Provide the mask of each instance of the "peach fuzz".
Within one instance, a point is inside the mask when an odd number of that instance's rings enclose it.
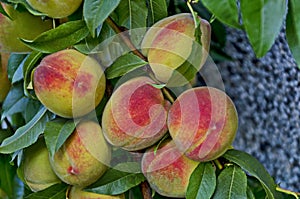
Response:
[[[177,197],[181,198],[185,197],[186,191],[189,183],[189,179],[192,173],[195,169],[199,163],[188,158],[181,153],[177,148],[173,141],[164,141],[159,147],[155,153],[156,148],[153,147],[147,150],[143,156],[141,164],[143,174],[144,174],[150,185],[155,191],[164,196],[171,197]]]
[[[169,112],[167,121],[170,134],[179,150],[182,151],[185,155],[191,159],[199,161],[209,161],[218,158],[230,148],[235,137],[238,126],[238,117],[236,109],[231,99],[223,91],[210,87],[199,87],[187,90],[178,97],[170,109]]]
[[[89,192],[82,190],[83,188],[72,186],[69,192],[68,197],[70,199],[125,199],[125,195],[124,194],[116,195],[113,196],[109,195],[100,194]]]
[[[114,146],[120,147],[126,150],[134,151],[146,148],[158,141],[167,131],[166,122],[169,103],[165,101],[162,93],[160,89],[158,89],[151,85],[155,83],[154,81],[147,77],[137,77],[124,83],[116,89],[113,93],[104,110],[102,118],[102,124],[104,135],[108,142]]]
[[[81,186],[86,186],[91,184],[100,178],[104,174],[107,169],[111,159],[111,148],[106,142],[103,136],[101,128],[98,123],[91,121],[82,121],[77,125],[75,130],[72,134],[66,141],[63,145],[55,154],[53,158],[50,158],[50,162],[53,169],[56,174],[60,179],[68,184],[72,185]]]
[[[49,110],[58,115],[65,118],[80,117],[92,111],[100,102],[104,94],[106,82],[104,73],[100,65],[92,58],[72,49],[67,49],[49,55],[43,58],[40,63],[34,71],[33,82],[35,92],[38,98]]]

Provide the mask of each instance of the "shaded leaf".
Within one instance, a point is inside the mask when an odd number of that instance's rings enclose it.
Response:
[[[48,188],[38,192],[34,193],[31,194],[25,197],[25,199],[65,199],[66,197],[66,192],[69,186],[63,183],[60,183],[58,184],[53,185]]]
[[[119,77],[129,72],[134,70],[147,64],[147,62],[135,55],[131,53],[126,53],[128,54],[123,55],[116,60],[111,66],[107,68],[105,72],[107,80],[108,79],[112,79],[118,77]]]
[[[187,199],[204,198],[211,198],[215,190],[216,186],[216,177],[215,170],[211,163],[207,162],[208,163],[200,163],[197,167],[193,172],[189,180],[189,184],[187,190],[186,197]]]
[[[42,53],[37,51],[33,51],[27,58],[24,63],[23,68],[24,84],[24,92],[27,97],[32,97],[30,98],[36,99],[36,97],[32,96],[29,91],[28,88],[28,86],[31,82],[32,73],[31,73],[33,69],[36,65],[36,64],[40,58],[41,58],[43,54]]]
[[[6,155],[0,154],[0,171],[1,169],[0,176],[0,188],[4,190],[8,196],[12,197],[14,192],[14,178],[16,174],[16,168],[10,164],[10,156]]]
[[[89,33],[89,32],[83,20],[79,20],[77,21],[72,21],[64,23],[56,28],[45,32],[41,34],[36,38],[32,41],[21,39],[22,42],[30,48],[34,50],[39,51],[43,53],[52,53],[57,51],[62,50],[73,45],[77,43],[86,37]]]
[[[27,54],[15,53],[11,53],[8,62],[8,70],[7,68],[8,76],[9,80],[13,83],[17,82],[22,79],[23,79],[22,66],[23,65],[22,62],[24,62],[25,57],[26,59]],[[16,71],[19,70],[18,72]]]
[[[44,107],[42,107],[32,120],[25,125],[17,129],[17,131],[12,136],[5,139],[2,143],[0,147],[0,153],[11,153],[29,146],[35,142],[38,138],[39,135],[43,133],[45,127],[45,123],[49,120],[49,117],[47,113],[47,109]]]
[[[289,8],[288,11],[286,23],[286,33],[287,39],[289,46],[294,58],[296,61],[298,65],[299,68],[300,66],[300,19],[300,3],[295,0],[289,0],[288,7]]]
[[[218,19],[222,22],[228,25],[236,28],[240,28],[241,26],[239,23],[239,15],[238,11],[237,2],[236,0],[221,0],[223,1],[215,0],[202,0],[203,5]]]
[[[57,120],[47,122],[44,133],[46,144],[49,151],[51,157],[53,157],[53,156],[63,144],[72,133],[74,130],[76,125],[74,121],[73,120],[61,119],[55,119]]]
[[[278,0],[254,0],[250,1],[246,0],[241,0],[240,5],[241,3],[241,11],[243,23],[248,37],[251,44],[257,56],[260,57],[264,56],[274,43],[275,39],[278,35],[284,20],[286,11],[287,9],[287,5],[286,1]]]
[[[247,177],[243,170],[239,167],[234,165],[232,166],[226,167],[220,174],[218,177],[217,182],[217,186],[216,191],[213,197],[213,199],[247,199]]]
[[[4,102],[3,103],[3,108],[2,106],[3,112],[1,116],[1,120],[2,120],[6,117],[11,116],[11,115],[16,113],[23,112],[25,109],[29,99],[25,98],[23,91],[23,86],[22,81],[21,83],[14,85],[13,86],[10,90]]]
[[[236,150],[228,150],[223,156],[223,157],[232,162],[238,165],[243,169],[249,174],[258,179],[264,188],[268,198],[271,199],[280,198],[277,195],[276,189],[277,185],[275,183],[273,179],[269,174],[264,167],[257,159],[250,155],[244,152]]]
[[[94,36],[95,38],[95,31],[97,27],[103,23],[106,19],[114,10],[119,4],[121,0],[108,1],[106,0],[86,0],[84,1],[83,12],[83,16],[89,30],[93,38]]]

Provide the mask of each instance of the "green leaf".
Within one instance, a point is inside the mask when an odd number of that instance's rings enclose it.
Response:
[[[247,199],[255,199],[255,196],[253,192],[249,186],[247,186]]]
[[[1,116],[1,120],[2,120],[6,117],[10,116],[13,114],[17,113],[22,112],[25,110],[27,102],[28,102],[28,98],[25,98],[23,91],[23,86],[22,82],[12,86],[4,102],[3,103],[3,112]]]
[[[148,26],[151,26],[158,21],[168,16],[168,13],[166,0],[147,0],[148,10]]]
[[[121,0],[108,1],[106,0],[86,0],[84,1],[83,10],[83,16],[89,30],[93,38],[94,36],[95,38],[95,31],[97,27],[103,23],[106,19],[114,10],[119,4]]]
[[[0,154],[0,171],[1,169],[0,176],[0,188],[4,190],[8,196],[9,195],[11,198],[14,192],[14,178],[16,174],[16,168],[11,165],[10,162],[11,158],[7,155]]]
[[[244,152],[236,150],[228,150],[223,156],[223,157],[232,162],[238,165],[243,169],[250,175],[251,175],[259,180],[266,192],[268,199],[278,199],[276,189],[277,185],[275,183],[273,179],[269,174],[264,167],[257,159],[250,155]]]
[[[145,0],[122,0],[115,12],[118,17],[119,26],[120,25],[127,27],[128,29],[143,28],[147,26],[147,22],[148,8],[147,8]]]
[[[72,133],[74,130],[76,125],[74,121],[73,120],[61,119],[55,119],[57,120],[47,122],[44,133],[46,144],[49,151],[51,157],[53,157],[53,156],[63,144],[66,140]]]
[[[125,192],[134,187],[138,185],[146,179],[142,173],[129,172],[125,172],[118,169],[117,168],[113,168],[108,170],[97,182],[86,189],[86,191],[93,192],[101,194],[113,195],[117,195]],[[122,168],[123,167],[127,166],[124,164],[122,164]],[[133,163],[129,163],[130,166]]]
[[[25,57],[26,59],[27,54],[15,53],[11,53],[11,54],[8,61],[8,76],[9,80],[13,83],[15,83],[23,79],[23,72],[22,70]]]
[[[0,5],[0,13],[9,18],[10,18],[10,17],[4,9],[1,3]]]
[[[289,47],[292,53],[294,58],[296,61],[298,65],[299,68],[300,66],[300,56],[299,58],[300,52],[300,6],[299,2],[296,2],[296,0],[290,0],[288,4],[289,5],[288,10],[287,18],[286,23],[286,34]]]
[[[264,56],[274,43],[275,39],[278,35],[284,20],[286,11],[287,9],[287,5],[286,1],[280,0],[254,0],[250,1],[246,0],[241,0],[240,5],[241,3],[241,11],[243,23],[250,42],[257,56],[260,57]]]
[[[235,28],[241,28],[241,26],[239,22],[239,14],[236,0],[221,0],[223,1],[217,0],[202,0],[203,5],[218,19],[222,22],[226,24]]]
[[[127,73],[143,66],[147,64],[147,62],[135,55],[131,53],[127,53],[127,54],[120,56],[111,66],[107,68],[105,72],[106,76],[107,79],[111,79],[122,76]]]
[[[57,51],[62,50],[73,45],[77,43],[86,37],[89,33],[89,32],[83,20],[79,20],[77,21],[72,21],[64,23],[56,28],[45,32],[41,34],[36,38],[32,41],[21,39],[22,42],[30,48],[34,50],[39,51],[43,53],[52,53]]]
[[[66,192],[69,186],[63,183],[60,183],[58,184],[53,185],[48,188],[38,192],[34,193],[31,194],[25,197],[25,199],[65,199],[66,197]]]
[[[246,194],[247,187],[247,177],[243,170],[239,167],[234,165],[226,167],[223,171],[222,169],[222,171],[218,177],[217,182],[217,188],[215,193],[213,197],[213,199],[247,199],[247,192]]]
[[[33,69],[36,65],[36,64],[40,58],[41,58],[43,54],[42,53],[37,51],[33,51],[27,58],[25,61],[23,68],[24,84],[24,91],[26,96],[35,99],[37,98],[31,95],[29,90],[28,87],[31,82],[32,73],[31,73]]]
[[[186,197],[187,199],[204,198],[211,198],[215,190],[216,186],[216,177],[215,170],[211,163],[207,162],[208,163],[200,163],[197,167],[193,172],[189,180],[189,184],[187,190]]]
[[[0,153],[11,153],[29,146],[34,143],[38,139],[39,135],[43,133],[45,127],[45,123],[49,120],[49,116],[47,113],[47,109],[44,107],[42,107],[32,120],[25,125],[17,129],[17,130],[14,135],[5,139],[2,143],[0,147]]]

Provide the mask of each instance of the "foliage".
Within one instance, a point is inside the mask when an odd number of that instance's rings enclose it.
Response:
[[[63,183],[52,186],[40,192],[32,193],[18,177],[17,170],[21,162],[23,149],[35,143],[40,136],[44,136],[51,157],[60,148],[68,137],[74,131],[76,121],[60,118],[49,111],[38,101],[32,88],[32,73],[39,62],[46,55],[63,49],[72,47],[84,53],[93,53],[102,63],[106,68],[105,73],[111,87],[123,76],[137,70],[142,74],[147,66],[147,59],[139,54],[130,46],[121,46],[111,38],[125,30],[139,29],[142,33],[146,32],[145,27],[149,27],[161,19],[173,14],[190,11],[188,4],[200,16],[211,21],[212,30],[211,55],[214,61],[230,59],[223,50],[226,40],[225,25],[244,30],[247,34],[250,42],[257,56],[261,57],[267,53],[279,33],[286,17],[287,38],[293,54],[297,55],[299,50],[300,32],[300,7],[295,0],[286,1],[278,0],[241,0],[239,5],[235,0],[204,0],[197,2],[174,0],[85,0],[82,7],[72,15],[68,17],[68,22],[51,19],[56,27],[42,34],[32,41],[20,39],[34,51],[27,53],[11,53],[8,65],[8,76],[13,84],[5,100],[1,105],[0,152],[0,188],[6,193],[8,198],[43,198],[64,199],[69,186]],[[268,199],[297,198],[296,193],[279,188],[274,180],[261,164],[255,158],[244,152],[232,149],[227,151],[223,156],[216,160],[204,163],[200,163],[191,176],[186,196],[187,199],[202,198],[225,199],[246,198]],[[136,168],[134,164],[128,162],[127,165],[115,165],[97,182],[86,189],[93,192],[107,194],[115,194],[126,193],[126,198],[140,198],[144,193],[138,188],[145,180],[138,167],[134,172],[122,171],[115,168]],[[30,7],[25,0],[5,0],[4,2],[24,7],[34,15],[42,16],[42,14]],[[124,38],[136,45],[141,40],[136,33],[132,32]],[[112,89],[108,90],[106,96],[96,110],[98,118],[102,115],[103,108]],[[152,198],[166,198],[154,192]],[[119,56],[112,59],[106,57],[113,54]],[[103,54],[103,45],[110,51]],[[188,70],[193,76],[197,71]],[[165,86],[156,85],[162,90]],[[299,57],[295,56],[298,63],[300,63]],[[1,5],[0,12],[5,13]],[[184,73],[188,79],[191,75]],[[124,157],[124,153],[120,152],[120,156]],[[94,47],[100,45],[99,49]]]

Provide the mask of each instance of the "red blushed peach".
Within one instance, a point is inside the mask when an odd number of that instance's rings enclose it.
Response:
[[[173,141],[164,141],[155,153],[155,147],[148,149],[143,156],[142,161],[142,171],[148,181],[150,185],[155,191],[164,196],[171,197],[177,197],[181,198],[185,197],[186,191],[189,183],[189,179],[192,173],[199,163],[188,158],[181,153],[177,148]]]
[[[60,51],[47,56],[43,59],[34,71],[33,82],[35,92],[39,100],[52,112],[62,117],[69,118],[82,116],[92,111],[100,102],[104,94],[105,88],[105,76],[101,67],[95,60],[75,50],[70,49]]]
[[[102,120],[102,124],[104,135],[108,142],[113,145],[131,151],[147,148],[159,140],[167,131],[166,123],[168,103],[164,100],[162,91],[150,85],[155,83],[154,81],[147,77],[137,77],[124,83],[114,91],[104,110]]]
[[[101,128],[97,123],[90,121],[82,121],[77,125],[75,130],[72,135],[68,138],[61,148],[56,152],[53,158],[50,158],[50,162],[53,169],[57,176],[63,181],[71,185],[80,186],[86,186],[91,184],[101,177],[106,171],[111,159],[111,151],[110,147],[106,142],[103,136]]]
[[[82,188],[73,186],[74,187],[71,187],[69,194],[69,199],[125,199],[125,195],[123,194],[113,196],[109,195],[100,194],[89,192],[85,192],[87,191],[82,190]]]
[[[170,134],[179,150],[183,152],[188,157],[194,160],[201,161],[209,161],[217,158],[223,154],[231,146],[236,134],[238,126],[238,115],[232,100],[223,91],[210,87],[200,87],[196,88],[190,89],[180,95],[169,110],[168,119],[168,126]]]
[[[181,13],[163,19],[154,24],[146,33],[142,42],[141,47],[143,52],[148,58],[149,64],[155,75],[157,79],[165,83],[171,78],[173,71],[181,65],[187,60],[192,62],[189,57],[193,49],[193,45],[196,45],[195,38],[195,24],[192,15],[189,13]],[[209,48],[210,40],[210,26],[208,22],[202,19],[199,19],[201,24],[200,27],[202,35],[201,39],[202,47],[198,44],[199,48],[199,52],[196,53],[201,62],[200,66],[193,66],[199,71],[207,57]]]

